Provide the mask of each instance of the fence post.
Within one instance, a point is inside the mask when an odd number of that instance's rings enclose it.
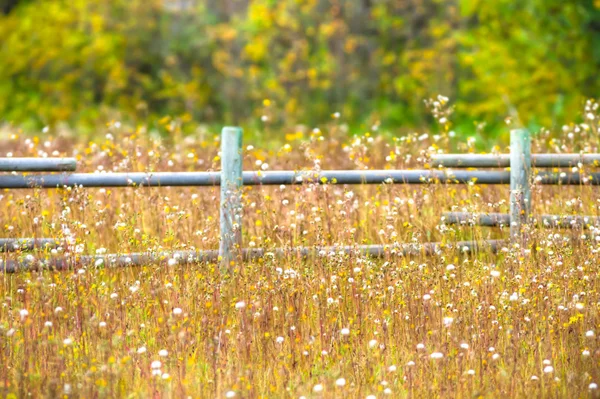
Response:
[[[531,209],[531,189],[530,185],[531,163],[531,143],[529,131],[525,129],[518,129],[510,131],[510,238],[512,244],[518,243],[524,245],[523,225],[528,222]]]
[[[221,175],[220,190],[221,196],[220,201],[220,241],[219,254],[221,261],[221,269],[228,272],[235,263],[241,261],[242,239],[241,212],[242,213],[241,193],[242,185],[242,129],[238,127],[223,127],[221,135]]]

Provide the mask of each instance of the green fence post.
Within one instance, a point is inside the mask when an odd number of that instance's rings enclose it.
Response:
[[[220,191],[221,195],[220,212],[220,243],[219,254],[221,261],[221,268],[225,271],[230,271],[236,262],[241,262],[242,244],[242,228],[241,224],[242,206],[241,198],[242,192],[242,129],[238,127],[223,127],[221,135],[221,174]]]
[[[531,165],[531,143],[529,131],[525,129],[517,129],[510,132],[510,228],[510,235],[511,243],[515,243],[524,244],[524,237],[523,226],[529,221],[529,217],[531,210],[531,189],[530,185]]]

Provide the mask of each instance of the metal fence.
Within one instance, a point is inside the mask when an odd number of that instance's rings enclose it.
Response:
[[[82,187],[119,187],[220,186],[221,195],[220,212],[220,250],[185,251],[66,257],[36,257],[29,255],[21,260],[5,260],[0,265],[0,269],[6,272],[47,269],[64,270],[79,265],[94,265],[98,267],[124,267],[175,259],[177,263],[220,262],[222,270],[227,271],[234,265],[245,260],[268,256],[304,258],[339,253],[348,254],[354,252],[375,257],[416,255],[431,255],[439,252],[444,247],[467,253],[482,249],[497,251],[506,241],[499,240],[459,242],[452,244],[431,243],[301,248],[281,248],[269,251],[264,249],[242,249],[242,226],[241,188],[245,185],[325,184],[510,184],[510,214],[475,215],[464,213],[446,213],[441,220],[449,224],[475,224],[483,226],[510,226],[510,242],[525,243],[523,226],[533,221],[547,227],[582,227],[599,224],[599,219],[585,216],[562,218],[550,214],[531,219],[531,184],[533,180],[532,168],[563,167],[587,165],[600,165],[600,154],[531,154],[530,136],[527,130],[515,130],[511,132],[510,154],[438,154],[430,156],[433,167],[476,168],[503,168],[510,167],[510,171],[492,171],[433,169],[423,170],[377,170],[351,171],[347,170],[242,172],[242,129],[235,127],[226,127],[222,130],[221,147],[221,172],[97,173],[23,174],[14,173],[0,176],[0,188],[7,189]],[[0,171],[75,171],[75,159],[7,158],[0,161]],[[562,185],[600,184],[600,174],[558,173],[540,171],[535,174],[535,182],[539,184]],[[23,239],[0,239],[0,251],[25,250],[59,245],[58,241],[51,238],[27,238]]]

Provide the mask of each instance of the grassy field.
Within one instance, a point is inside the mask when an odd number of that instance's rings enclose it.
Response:
[[[140,397],[248,398],[519,397],[598,397],[600,378],[600,278],[598,274],[600,235],[596,229],[540,229],[531,231],[530,248],[504,247],[497,255],[483,251],[468,256],[448,247],[431,257],[387,255],[384,259],[368,259],[357,254],[321,253],[307,260],[267,257],[238,265],[231,275],[222,276],[215,264],[179,265],[178,258],[134,268],[110,269],[84,265],[67,272],[26,272],[0,276],[0,397]],[[507,237],[507,230],[441,224],[443,211],[508,212],[508,186],[446,185],[345,186],[309,185],[244,188],[244,246],[275,247],[441,242]],[[5,190],[0,196],[3,237],[60,237],[65,245],[46,256],[217,248],[219,233],[219,188],[160,188]],[[81,171],[149,171],[219,170],[217,134],[165,144],[112,125],[103,139],[83,144],[42,135],[35,139],[7,134],[0,156],[78,155]],[[246,141],[244,170],[425,168],[427,151],[449,148],[452,137],[415,134],[396,140],[370,135],[348,139],[340,133],[315,131],[301,141],[292,136],[279,150],[262,150]],[[596,187],[534,187],[534,213],[599,215],[600,193]],[[599,151],[596,132],[572,124],[558,140],[544,131],[536,137],[533,152]],[[25,253],[1,254],[4,260],[25,257]]]

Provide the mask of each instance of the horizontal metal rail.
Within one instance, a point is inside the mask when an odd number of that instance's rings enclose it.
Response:
[[[11,157],[9,158],[0,158],[0,171],[10,172],[14,171],[19,172],[42,172],[65,171],[76,171],[76,158],[15,158]]]
[[[497,213],[477,214],[465,212],[451,212],[449,213],[444,213],[442,217],[445,224],[462,224],[484,226],[489,227],[510,226],[510,214]],[[541,227],[560,228],[587,228],[600,225],[600,218],[591,216],[569,216],[547,215],[530,216],[533,224]]]
[[[456,171],[424,170],[368,170],[362,171],[331,170],[322,172],[297,171],[243,172],[243,186],[260,185],[274,185],[311,183],[362,184],[408,184],[449,183],[464,184],[468,183],[483,184],[510,184],[510,173],[505,171]],[[137,172],[135,173],[85,173],[42,175],[12,175],[0,176],[0,189],[49,188],[82,186],[83,187],[126,187],[137,186],[156,187],[179,186],[220,186],[220,172],[161,172],[151,173]],[[579,185],[583,184],[600,185],[600,172],[582,175],[575,173],[561,173],[539,172],[535,179],[541,184]],[[587,184],[583,181],[587,178]]]
[[[50,238],[0,238],[0,252],[5,252],[28,251],[39,248],[43,249],[46,248],[57,248],[60,244],[58,240]]]
[[[433,154],[431,157],[431,164],[435,167],[443,166],[447,167],[464,168],[476,167],[495,168],[501,168],[510,167],[510,154]],[[532,166],[540,168],[567,167],[579,166],[577,164],[600,166],[600,154],[532,154]]]
[[[202,251],[181,251],[157,253],[137,253],[118,255],[97,255],[93,256],[37,258],[30,254],[21,260],[10,260],[0,261],[0,272],[12,273],[20,271],[53,270],[68,270],[78,267],[97,267],[116,268],[132,266],[140,266],[155,263],[167,263],[171,259],[176,259],[177,264],[189,264],[207,262],[217,262],[219,257],[219,250],[206,250]],[[271,250],[259,249],[244,249],[242,255],[244,260],[248,260],[268,257],[281,258],[286,256],[297,257],[304,259],[316,256],[327,256],[332,253],[357,254],[377,258],[388,256],[401,256],[420,255],[429,256],[434,255],[445,248],[453,249],[466,254],[473,253],[479,250],[486,250],[495,253],[506,243],[502,240],[491,240],[487,241],[468,241],[452,243],[434,243],[382,245],[342,246],[312,247],[303,247],[287,249],[278,248]]]
[[[357,184],[380,184],[384,183],[403,184],[423,184],[438,181],[445,183],[466,183],[474,181],[480,184],[509,184],[509,174],[505,172],[473,171],[458,171],[453,173],[444,171],[416,170],[371,170],[359,171],[331,170],[318,172],[308,171],[279,171],[257,172],[243,172],[243,185],[267,185],[300,184],[308,182],[318,183]],[[86,187],[171,186],[220,186],[221,172],[159,172],[153,173],[137,172],[135,173],[82,173],[55,175],[32,175],[28,176],[16,175],[0,176],[0,188],[12,189],[37,187],[48,188],[81,186]]]

